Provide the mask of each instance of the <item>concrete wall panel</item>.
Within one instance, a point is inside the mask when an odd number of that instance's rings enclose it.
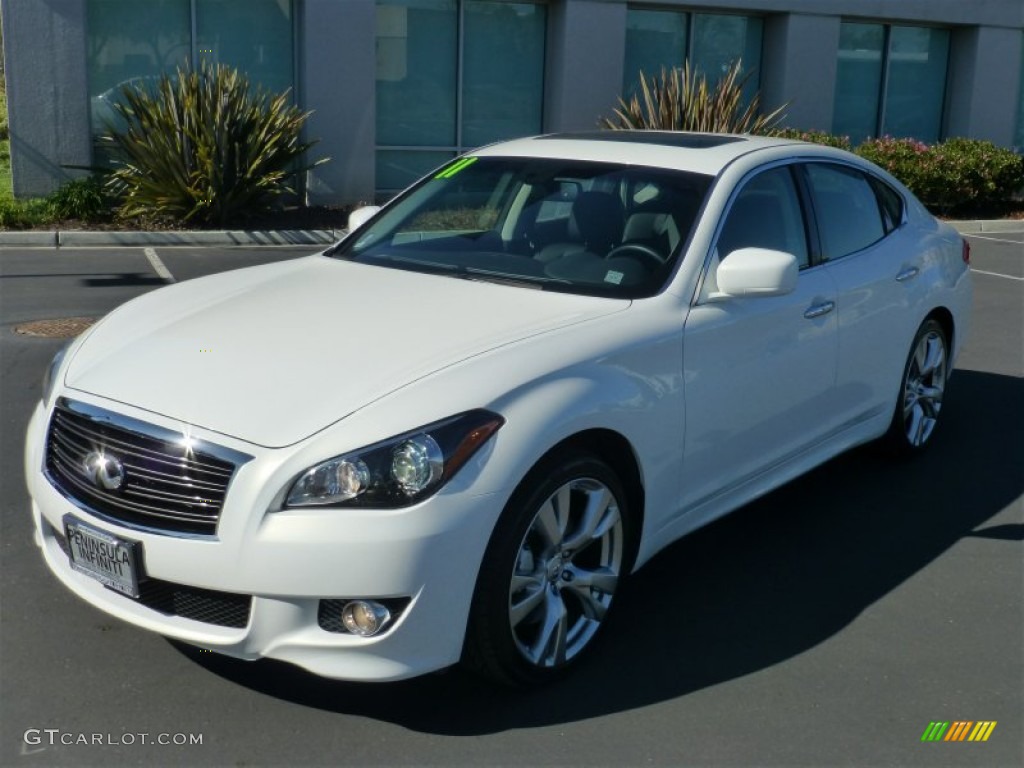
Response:
[[[41,196],[53,191],[66,181],[83,173],[68,166],[88,166],[91,162],[91,144],[86,66],[85,1],[79,0],[7,0],[2,6],[13,184],[16,196]]]

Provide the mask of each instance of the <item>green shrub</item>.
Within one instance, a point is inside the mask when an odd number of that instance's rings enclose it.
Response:
[[[709,87],[706,77],[692,68],[687,60],[682,68],[662,69],[660,77],[640,74],[640,91],[628,101],[621,98],[612,118],[603,118],[599,124],[606,129],[662,130],[737,133],[763,133],[771,129],[781,118],[786,104],[765,115],[759,114],[760,94],[756,93],[744,108],[743,101],[743,87],[751,75],[740,76],[742,62],[737,59],[717,82],[713,88]]]
[[[65,220],[72,219],[92,222],[105,221],[112,218],[112,210],[117,201],[106,191],[102,178],[91,176],[69,182],[45,199],[50,217],[57,220]]]
[[[821,131],[809,130],[803,130],[792,128],[775,128],[766,132],[766,136],[803,141],[832,147],[852,152],[852,145],[848,136],[842,135],[838,136]]]
[[[928,207],[945,213],[991,210],[1009,202],[1024,186],[1024,158],[1011,151],[982,140],[955,138],[931,146],[916,140],[885,137],[866,141],[856,149],[858,154],[884,168],[901,181]]]
[[[266,211],[282,195],[294,192],[288,182],[311,166],[301,164],[301,158],[313,143],[300,141],[300,130],[309,116],[288,103],[288,92],[273,96],[262,89],[253,90],[246,76],[229,67],[204,61],[198,71],[181,67],[173,77],[165,75],[153,86],[134,84],[121,88],[121,101],[113,106],[125,128],[112,130],[100,140],[115,158],[110,190],[122,199],[121,215],[221,225]]]

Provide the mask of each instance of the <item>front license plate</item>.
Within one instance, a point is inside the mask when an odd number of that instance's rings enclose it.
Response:
[[[64,527],[69,549],[70,563],[73,569],[93,578],[114,590],[134,598],[139,596],[137,567],[139,543],[125,540],[89,526],[69,515],[64,517]]]

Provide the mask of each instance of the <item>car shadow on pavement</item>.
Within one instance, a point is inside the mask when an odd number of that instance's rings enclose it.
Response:
[[[1019,524],[984,526],[987,521],[1024,494],[1020,457],[1024,454],[1024,379],[959,369],[951,382],[942,431],[926,456],[908,463],[895,462],[869,446],[845,455],[667,548],[627,582],[601,642],[573,674],[541,691],[521,692],[496,688],[459,670],[391,684],[358,684],[324,680],[282,663],[267,661],[249,663],[176,647],[206,669],[249,689],[313,708],[385,720],[419,732],[449,735],[475,735],[582,720],[668,700],[778,664],[830,639],[870,606],[940,556],[963,537],[990,537],[1011,546],[1022,538]]]

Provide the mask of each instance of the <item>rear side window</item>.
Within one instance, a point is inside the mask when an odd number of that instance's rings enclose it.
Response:
[[[882,210],[875,190],[865,175],[857,170],[843,166],[818,163],[806,165],[808,180],[814,203],[824,260],[837,259],[866,248],[884,237],[888,231],[883,223]]]

